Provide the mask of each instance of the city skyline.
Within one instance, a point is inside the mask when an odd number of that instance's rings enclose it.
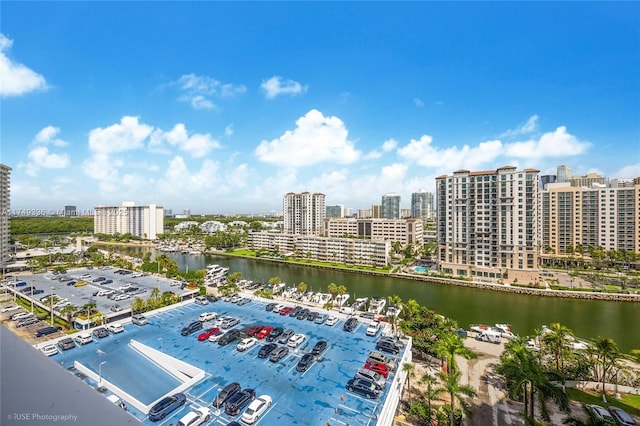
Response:
[[[59,210],[69,203],[85,209],[132,200],[141,205],[156,203],[174,211],[189,209],[194,213],[253,213],[281,210],[282,195],[292,191],[324,192],[327,204],[359,209],[369,208],[389,192],[400,194],[402,208],[410,207],[411,194],[422,189],[435,194],[436,177],[459,169],[493,170],[506,165],[540,170],[540,175],[555,174],[557,165],[570,164],[574,176],[592,172],[623,179],[640,176],[640,71],[639,3],[339,3],[156,3],[3,3],[0,61],[2,163],[11,167],[11,209]]]

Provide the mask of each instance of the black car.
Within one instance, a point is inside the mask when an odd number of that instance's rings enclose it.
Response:
[[[316,343],[311,352],[314,356],[318,356],[323,352],[326,350],[328,344],[327,341],[321,340]]]
[[[268,343],[260,348],[258,355],[259,358],[267,358],[271,353],[278,345],[274,343]]]
[[[296,316],[296,319],[301,320],[303,320],[307,318],[307,316],[310,312],[311,311],[307,308],[304,308],[300,310]]]
[[[380,391],[376,386],[376,385],[371,382],[361,379],[352,378],[348,382],[346,386],[347,390],[364,396],[371,399],[379,397]]]
[[[71,338],[64,338],[58,342],[58,346],[61,350],[65,351],[74,348],[76,345],[73,339]]]
[[[220,346],[224,346],[236,340],[240,337],[241,332],[237,329],[232,329],[228,331],[217,341]]]
[[[281,327],[277,327],[272,330],[272,332],[266,337],[266,341],[271,342],[275,341],[284,331],[285,330]]]
[[[310,311],[312,312],[309,312],[306,318],[309,321],[315,321],[315,320],[319,315],[319,313],[315,311]]]
[[[237,382],[232,382],[225,386],[217,395],[212,402],[212,406],[219,408],[223,407],[228,399],[233,395],[241,390],[241,385]]]
[[[307,370],[315,360],[315,356],[311,353],[305,353],[301,358],[296,367],[297,372],[303,372]]]
[[[20,290],[20,292],[25,293],[29,293],[35,288],[32,286],[27,286]]]
[[[109,279],[106,280],[101,282],[102,285],[110,284],[113,283],[113,280]]]
[[[107,279],[104,277],[99,277],[94,279],[91,281],[95,283],[99,282],[104,281]]]
[[[348,332],[352,332],[356,328],[358,324],[358,320],[355,318],[352,317],[348,319],[343,326],[343,330]]]
[[[184,336],[194,333],[194,332],[202,329],[203,327],[202,322],[198,321],[194,321],[185,327],[181,330],[181,335]]]
[[[61,328],[59,327],[47,326],[49,327],[44,327],[37,330],[35,334],[36,338],[56,333],[56,332],[61,330]]]
[[[302,308],[298,306],[296,306],[289,314],[290,317],[297,317],[298,314]]]
[[[32,293],[32,295],[35,295],[44,293],[44,290],[40,289],[34,289]]]
[[[165,397],[153,406],[149,412],[149,419],[152,421],[159,421],[165,418],[167,414],[171,413],[179,407],[185,404],[186,400],[186,396],[182,393],[177,393],[173,395]]]
[[[393,342],[389,340],[379,340],[376,345],[376,349],[385,352],[394,354],[398,354],[400,351],[400,347]]]
[[[243,390],[234,394],[226,401],[225,408],[225,412],[227,415],[234,416],[238,415],[251,401],[255,399],[255,389],[247,388]]]
[[[286,346],[279,346],[272,351],[270,355],[269,360],[274,363],[279,361],[287,355],[290,349]]]
[[[103,327],[99,327],[93,330],[93,335],[98,338],[103,338],[109,336],[109,333],[107,329]]]
[[[265,306],[265,310],[270,313],[277,304],[275,303],[269,303]]]

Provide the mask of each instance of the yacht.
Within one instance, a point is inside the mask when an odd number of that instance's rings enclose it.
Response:
[[[335,298],[335,302],[336,306],[341,307],[344,305],[349,298],[351,296],[348,294],[344,294],[340,295],[337,295]]]
[[[368,298],[366,297],[362,298],[356,298],[356,299],[352,307],[356,310],[360,310],[364,308],[365,307],[367,302],[368,302]]]
[[[470,329],[475,332],[478,333],[491,332],[489,333],[497,334],[504,338],[510,339],[514,339],[516,338],[515,334],[511,332],[510,327],[506,324],[495,324],[494,326],[490,326],[482,324],[474,324],[476,325],[471,325]]]
[[[373,297],[371,300],[368,312],[369,312],[373,313],[377,315],[381,315],[386,305],[386,301],[385,298],[377,297]]]
[[[390,305],[387,310],[386,315],[388,317],[392,316],[394,317],[398,317],[402,309],[402,306],[400,305]]]

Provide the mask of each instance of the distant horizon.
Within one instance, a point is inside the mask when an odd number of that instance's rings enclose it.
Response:
[[[139,205],[157,204],[174,211],[260,212],[281,210],[284,193],[309,191],[326,193],[326,205],[343,205],[356,211],[379,203],[382,196],[393,191],[402,197],[401,208],[408,208],[411,193],[422,189],[435,194],[435,177],[459,170],[494,170],[505,165],[540,170],[541,175],[554,174],[558,164],[571,165],[574,176],[595,172],[611,178],[628,179],[640,176],[640,2],[256,2],[168,2],[3,2],[0,38],[0,76],[2,163],[11,167],[11,209],[55,210],[69,204],[90,208],[133,200]]]

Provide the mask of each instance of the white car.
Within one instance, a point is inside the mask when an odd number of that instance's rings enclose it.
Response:
[[[130,295],[125,293],[126,294],[120,294],[114,297],[113,300],[116,301],[120,301],[128,299],[131,297]]]
[[[9,305],[11,306],[7,306],[1,309],[1,313],[2,311],[3,313],[12,311],[20,309],[20,306],[16,305]]]
[[[17,321],[28,318],[33,316],[33,313],[31,312],[20,312],[22,313],[18,313],[11,316],[11,320],[16,321]]]
[[[261,395],[251,403],[244,413],[241,418],[242,422],[247,424],[251,424],[255,423],[258,419],[268,408],[272,403],[272,398],[268,395]]]
[[[333,316],[329,316],[326,321],[325,324],[329,326],[332,326],[339,322],[339,319],[335,316],[331,315]]]
[[[209,408],[205,407],[199,407],[191,411],[181,418],[177,424],[177,426],[195,426],[199,425],[204,422],[209,420],[211,416],[211,412]]]
[[[293,334],[295,335],[291,336],[287,342],[287,345],[290,347],[295,348],[302,344],[305,340],[306,336],[302,334]]]
[[[119,291],[123,291],[127,289],[132,287],[133,286],[129,283],[128,283],[124,285],[119,287],[118,289]]]
[[[110,323],[112,324],[107,324],[106,327],[108,331],[114,334],[116,334],[124,331],[124,327],[122,324],[118,323]]]
[[[199,319],[202,322],[204,322],[217,319],[218,315],[216,312],[204,312],[200,314]]]
[[[258,341],[258,339],[253,337],[243,339],[240,343],[237,344],[236,349],[239,351],[245,351],[256,345]]]
[[[209,303],[208,299],[204,296],[199,296],[195,298],[195,303],[199,305],[208,305]]]
[[[242,298],[242,296],[236,295],[234,295],[230,300],[231,303],[235,303],[239,302]]]
[[[47,356],[52,356],[58,353],[58,350],[56,346],[52,344],[47,344],[49,345],[44,346],[40,349],[43,354]]]
[[[225,334],[222,330],[218,329],[218,331],[212,334],[208,339],[208,341],[212,342],[216,342]]]
[[[82,333],[75,338],[76,344],[77,342],[80,346],[81,345],[87,344],[93,342],[93,338],[91,334],[89,333]]]
[[[381,325],[379,321],[372,321],[369,325],[366,330],[366,335],[369,336],[375,336],[378,332],[380,329]]]
[[[286,307],[286,305],[284,304],[278,304],[273,307],[272,312],[277,313],[279,313],[282,309]]]

